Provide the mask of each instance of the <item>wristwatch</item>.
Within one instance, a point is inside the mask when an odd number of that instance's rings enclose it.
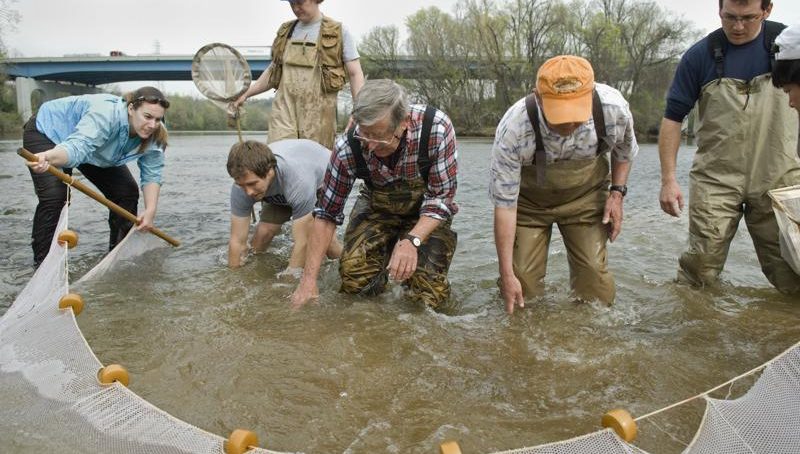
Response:
[[[627,185],[615,185],[611,184],[609,188],[609,191],[616,191],[620,193],[623,197],[627,194]]]
[[[419,248],[421,245],[421,240],[420,238],[409,233],[409,234],[404,235],[403,239],[408,239],[415,248]]]

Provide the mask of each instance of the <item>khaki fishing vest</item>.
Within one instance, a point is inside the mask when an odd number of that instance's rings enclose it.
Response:
[[[343,88],[346,82],[346,77],[343,59],[343,37],[342,24],[323,15],[318,40],[319,63],[322,73],[322,84],[325,92],[332,93],[337,92]],[[272,68],[268,81],[267,89],[278,88],[281,82],[284,53],[288,40],[298,21],[294,20],[283,23],[280,27],[271,49],[272,61]]]

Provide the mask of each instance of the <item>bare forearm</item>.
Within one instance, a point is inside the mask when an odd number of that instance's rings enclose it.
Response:
[[[623,185],[627,184],[628,176],[630,171],[631,165],[631,161],[620,162],[620,161],[611,160],[613,161],[612,166],[611,175],[612,179],[611,180],[613,185]]]
[[[312,224],[306,253],[304,270],[301,285],[305,284],[316,283],[320,268],[329,246],[336,228],[336,224],[320,218],[314,218]]]
[[[273,68],[272,63],[267,69],[263,71],[259,78],[249,86],[245,93],[239,98],[239,101],[242,102],[250,97],[257,95],[266,91],[269,79],[270,74]]]
[[[423,242],[438,228],[442,221],[431,217],[423,215],[409,232],[409,234],[413,235],[420,238]]]
[[[361,88],[364,84],[365,80],[359,59],[345,63],[345,67],[348,73],[348,77],[350,85],[351,94],[354,99]]]
[[[160,184],[154,183],[147,183],[143,188],[143,192],[145,208],[146,211],[150,211],[154,214],[156,213],[160,192]]]
[[[241,242],[230,239],[228,247],[228,266],[231,268],[237,268],[241,266],[242,258],[246,250],[246,242]]]
[[[45,158],[50,164],[56,167],[62,167],[66,165],[68,161],[68,155],[66,150],[60,146],[57,146],[53,148],[44,152]]]
[[[494,233],[499,265],[499,272],[501,277],[513,275],[513,247],[516,230],[516,206],[510,207],[495,207],[494,212]]]
[[[676,161],[681,139],[681,124],[663,117],[659,134],[658,146],[661,169],[661,175],[662,183],[669,181],[674,181],[676,177]]]

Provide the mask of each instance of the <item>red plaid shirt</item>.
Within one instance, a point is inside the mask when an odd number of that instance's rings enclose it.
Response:
[[[457,153],[455,133],[449,117],[438,109],[435,114],[428,145],[431,166],[428,178],[428,185],[420,210],[420,216],[427,216],[440,220],[447,220],[457,213],[458,208],[454,200],[457,187]],[[335,147],[322,184],[321,193],[314,211],[314,216],[323,218],[340,225],[345,221],[343,213],[345,202],[356,181],[356,162],[347,140],[346,134],[340,134],[336,140]],[[363,151],[372,184],[376,187],[385,187],[398,181],[414,179],[420,176],[417,167],[419,145],[425,105],[411,105],[409,125],[402,146],[396,153],[401,153],[391,169],[371,152]]]

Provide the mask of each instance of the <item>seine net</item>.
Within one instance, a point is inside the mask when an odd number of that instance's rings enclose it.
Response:
[[[59,310],[59,300],[68,292],[67,249],[58,244],[55,237],[48,255],[32,278],[0,320],[0,433],[9,434],[16,445],[4,446],[3,452],[37,451],[36,445],[58,446],[59,452],[159,453],[224,453],[224,439],[178,419],[153,406],[121,384],[101,385],[96,374],[103,366],[89,347],[77,325],[72,310]],[[159,244],[153,236],[134,234],[119,244],[103,267],[88,274],[98,278],[123,258],[131,258],[141,253],[142,244]],[[66,229],[68,207],[64,207],[56,232]],[[269,453],[274,451],[256,449],[247,452]]]
[[[769,195],[772,199],[780,234],[779,238],[781,255],[789,264],[796,273],[800,275],[800,185],[793,186],[769,191]]]
[[[40,452],[39,446],[57,447],[60,452],[166,453],[223,453],[225,448],[225,439],[174,417],[152,405],[121,384],[100,385],[96,374],[103,366],[85,340],[77,325],[72,311],[58,309],[60,298],[68,292],[68,250],[57,243],[57,237],[51,245],[49,254],[0,321],[0,433],[12,441],[2,449],[14,452]],[[707,404],[705,416],[695,437],[685,452],[689,454],[799,453],[800,447],[800,348],[800,343],[767,364],[758,380],[744,396],[731,400],[713,399],[704,394]],[[622,440],[610,428],[565,441],[507,451],[498,454],[640,454],[646,452]],[[98,279],[122,262],[133,260],[144,251],[164,244],[148,235],[133,233],[88,274],[85,279]],[[56,231],[67,228],[68,209],[65,205]],[[275,451],[254,448],[251,453],[270,453]]]

